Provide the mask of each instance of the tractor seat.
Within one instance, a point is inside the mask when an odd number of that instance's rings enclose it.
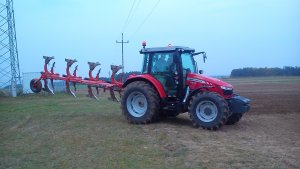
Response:
[[[84,78],[84,80],[90,80],[90,78]]]

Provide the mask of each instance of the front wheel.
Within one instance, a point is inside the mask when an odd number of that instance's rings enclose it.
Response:
[[[204,92],[196,95],[191,99],[189,107],[189,114],[194,126],[197,127],[201,126],[202,128],[210,130],[215,130],[219,129],[222,125],[224,125],[227,120],[228,116],[228,106],[226,101],[221,96],[216,93],[210,92]]]
[[[159,111],[159,97],[155,89],[149,84],[145,82],[141,81],[136,81],[138,82],[133,82],[126,87],[124,91],[124,95],[122,97],[122,102],[121,100],[122,107],[122,111],[124,115],[130,123],[141,124],[145,124],[154,121],[158,119]]]

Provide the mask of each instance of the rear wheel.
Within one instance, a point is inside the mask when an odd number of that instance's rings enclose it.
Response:
[[[228,118],[228,119],[226,123],[226,125],[233,125],[240,121],[241,117],[242,119],[243,114],[239,114],[235,113],[237,114],[233,114],[229,117]]]
[[[37,81],[37,79],[32,79],[30,82],[30,89],[35,93],[37,93],[41,92],[42,88],[42,84],[40,80]]]
[[[122,111],[124,115],[130,123],[143,124],[145,124],[154,121],[158,119],[159,111],[159,103],[160,99],[156,92],[152,87],[151,85],[145,82],[141,81],[137,81],[130,84],[126,87],[124,91],[124,95],[122,97]]]
[[[216,130],[220,128],[227,121],[228,113],[228,106],[226,102],[221,96],[216,93],[210,92],[204,92],[196,95],[191,99],[189,107],[189,114],[194,126],[197,127],[201,126],[202,128],[210,130]]]

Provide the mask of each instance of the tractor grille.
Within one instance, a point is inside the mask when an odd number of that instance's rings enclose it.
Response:
[[[232,95],[233,94],[233,90],[228,90],[222,89],[224,95]]]

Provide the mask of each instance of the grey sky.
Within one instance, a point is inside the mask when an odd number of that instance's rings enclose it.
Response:
[[[129,40],[130,44],[125,44],[125,71],[137,70],[141,68],[142,57],[139,52],[143,40],[147,41],[147,47],[166,46],[170,43],[175,46],[188,46],[194,48],[198,51],[206,51],[208,58],[206,64],[198,61],[198,65],[207,75],[228,75],[232,69],[246,67],[269,67],[300,66],[300,0],[250,0],[246,1],[240,0],[187,0],[183,1],[167,0],[160,0],[152,15],[142,24],[148,14],[158,1],[154,0],[136,0],[132,17],[123,31],[123,27],[134,0],[116,0],[112,1],[82,0],[30,0],[22,1],[14,1],[16,25],[21,72],[32,72],[41,71],[43,67],[43,55],[52,55],[56,57],[56,72],[63,74],[65,70],[65,63],[64,58],[77,58],[79,67],[79,75],[87,76],[88,66],[87,61],[100,61],[102,70],[101,76],[107,76],[110,69],[109,64],[121,64],[121,45],[114,42],[121,39],[121,32],[124,31],[124,40]]]

